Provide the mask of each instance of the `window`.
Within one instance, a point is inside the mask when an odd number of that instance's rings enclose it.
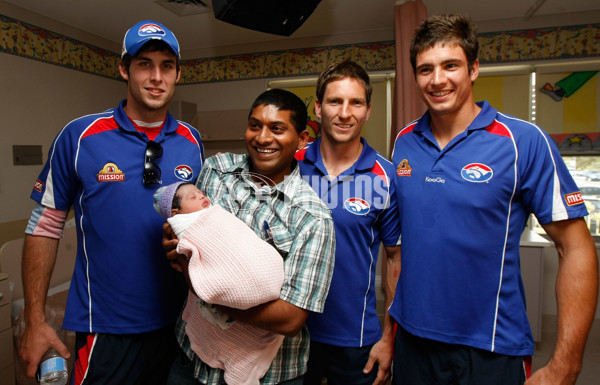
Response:
[[[537,124],[553,138],[565,162],[581,191],[590,214],[585,218],[593,235],[600,238],[600,60],[553,63],[526,64],[493,66],[480,66],[480,76],[474,86],[474,96],[476,100],[486,99],[500,111]],[[528,226],[541,234],[545,233],[533,215]]]

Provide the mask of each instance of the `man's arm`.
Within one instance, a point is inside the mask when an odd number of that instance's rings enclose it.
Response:
[[[384,295],[385,309],[382,337],[372,348],[370,352],[368,361],[364,369],[365,374],[370,372],[377,361],[378,364],[378,373],[374,385],[386,383],[391,374],[391,368],[393,357],[393,352],[394,332],[393,321],[388,311],[395,294],[396,286],[401,267],[401,246],[384,246],[384,250],[382,264],[382,287]]]
[[[301,329],[309,315],[309,311],[291,304],[281,299],[277,299],[246,310],[235,309],[226,307],[220,307],[222,311],[237,320],[269,331],[291,337],[297,334]]]
[[[184,255],[178,254],[176,250],[178,242],[178,240],[173,231],[169,223],[166,220],[163,225],[163,230],[162,245],[165,250],[167,259],[168,259],[172,268],[178,271],[183,273],[187,273],[188,258]],[[187,279],[189,285],[189,275],[185,274]]]
[[[325,302],[333,270],[335,250],[335,237],[333,221],[329,219],[316,221],[310,220],[298,229],[285,264],[287,282],[282,290],[284,294],[288,285],[287,298],[303,298],[304,303],[311,303],[315,301]],[[222,308],[225,313],[242,322],[277,333],[289,336],[293,336],[299,333],[305,323],[310,311],[285,300],[286,296],[282,294],[282,298],[245,310]],[[318,294],[310,300],[307,299],[308,294],[304,293],[300,296],[295,296],[291,292],[298,294],[300,282],[307,282],[312,281],[313,291]]]
[[[257,306],[249,309],[243,310],[220,306],[221,310],[235,319],[242,322],[274,332],[288,336],[293,336],[297,334],[304,324],[308,316],[309,312],[280,299],[278,299]],[[187,260],[185,256],[177,253],[176,246],[178,242],[171,229],[167,221],[163,226],[163,236],[162,243],[172,267],[178,271],[183,272],[186,276],[189,288],[193,291],[193,287],[189,278]]]
[[[25,303],[24,314],[26,323],[19,352],[22,359],[27,363],[26,374],[30,377],[34,376],[42,356],[49,347],[53,347],[60,354],[67,359],[70,355],[68,349],[57,336],[54,330],[47,322],[45,316],[45,310],[46,298],[52,273],[56,259],[59,241],[58,239],[41,236],[37,236],[26,234],[24,243],[22,263],[22,275]]]
[[[527,385],[542,383],[563,384],[574,384],[581,369],[584,349],[588,334],[595,314],[598,292],[598,263],[595,245],[585,222],[582,218],[553,222],[543,226],[546,232],[555,243],[559,258],[559,264],[556,282],[556,292],[558,315],[558,325],[556,346],[550,360],[546,366],[535,372],[527,382]]]

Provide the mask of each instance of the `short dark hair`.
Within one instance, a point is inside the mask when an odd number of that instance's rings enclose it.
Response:
[[[356,62],[349,60],[345,60],[345,61],[329,65],[325,70],[321,72],[317,81],[316,92],[316,98],[322,103],[325,92],[327,86],[330,82],[346,78],[350,78],[355,79],[362,83],[365,89],[367,106],[371,104],[370,103],[372,92],[372,87],[369,76],[366,70]]]
[[[193,183],[187,182],[186,183],[182,183],[178,186],[177,187],[173,195],[173,201],[172,199],[171,209],[181,209],[181,197],[177,195],[178,192],[181,187],[187,185],[193,185]]]
[[[283,89],[271,89],[264,92],[257,97],[251,107],[248,117],[249,120],[253,112],[259,105],[272,105],[281,111],[291,111],[290,119],[298,134],[305,130],[308,118],[307,109],[305,104],[298,96],[291,92]]]
[[[410,47],[410,61],[414,72],[416,75],[416,58],[418,54],[434,46],[439,43],[456,44],[462,48],[467,58],[469,73],[478,57],[479,46],[476,28],[469,17],[465,15],[451,14],[440,14],[431,16],[422,22],[416,29]]]
[[[151,39],[141,47],[138,51],[135,56],[136,57],[146,52],[164,51],[168,52],[176,57],[176,71],[179,72],[180,68],[180,61],[179,57],[171,48],[168,44],[160,40]],[[130,65],[133,58],[128,52],[122,57],[121,62],[128,74],[129,72]]]

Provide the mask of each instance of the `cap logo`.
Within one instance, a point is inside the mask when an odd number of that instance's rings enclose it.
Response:
[[[144,37],[152,37],[154,36],[162,38],[166,35],[165,31],[159,26],[151,23],[152,24],[146,24],[140,27],[138,31],[138,35]]]

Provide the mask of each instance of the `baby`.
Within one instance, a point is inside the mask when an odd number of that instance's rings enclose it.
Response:
[[[154,207],[169,223],[178,239],[177,252],[189,257],[188,270],[191,288],[182,318],[187,322],[186,331],[194,351],[207,365],[225,370],[225,380],[229,385],[245,384],[259,384],[259,379],[266,373],[282,342],[284,337],[266,330],[231,320],[212,304],[241,309],[246,309],[279,298],[284,278],[283,259],[276,249],[256,235],[245,223],[218,205],[212,205],[209,199],[194,184],[179,182],[158,189],[154,196]]]

